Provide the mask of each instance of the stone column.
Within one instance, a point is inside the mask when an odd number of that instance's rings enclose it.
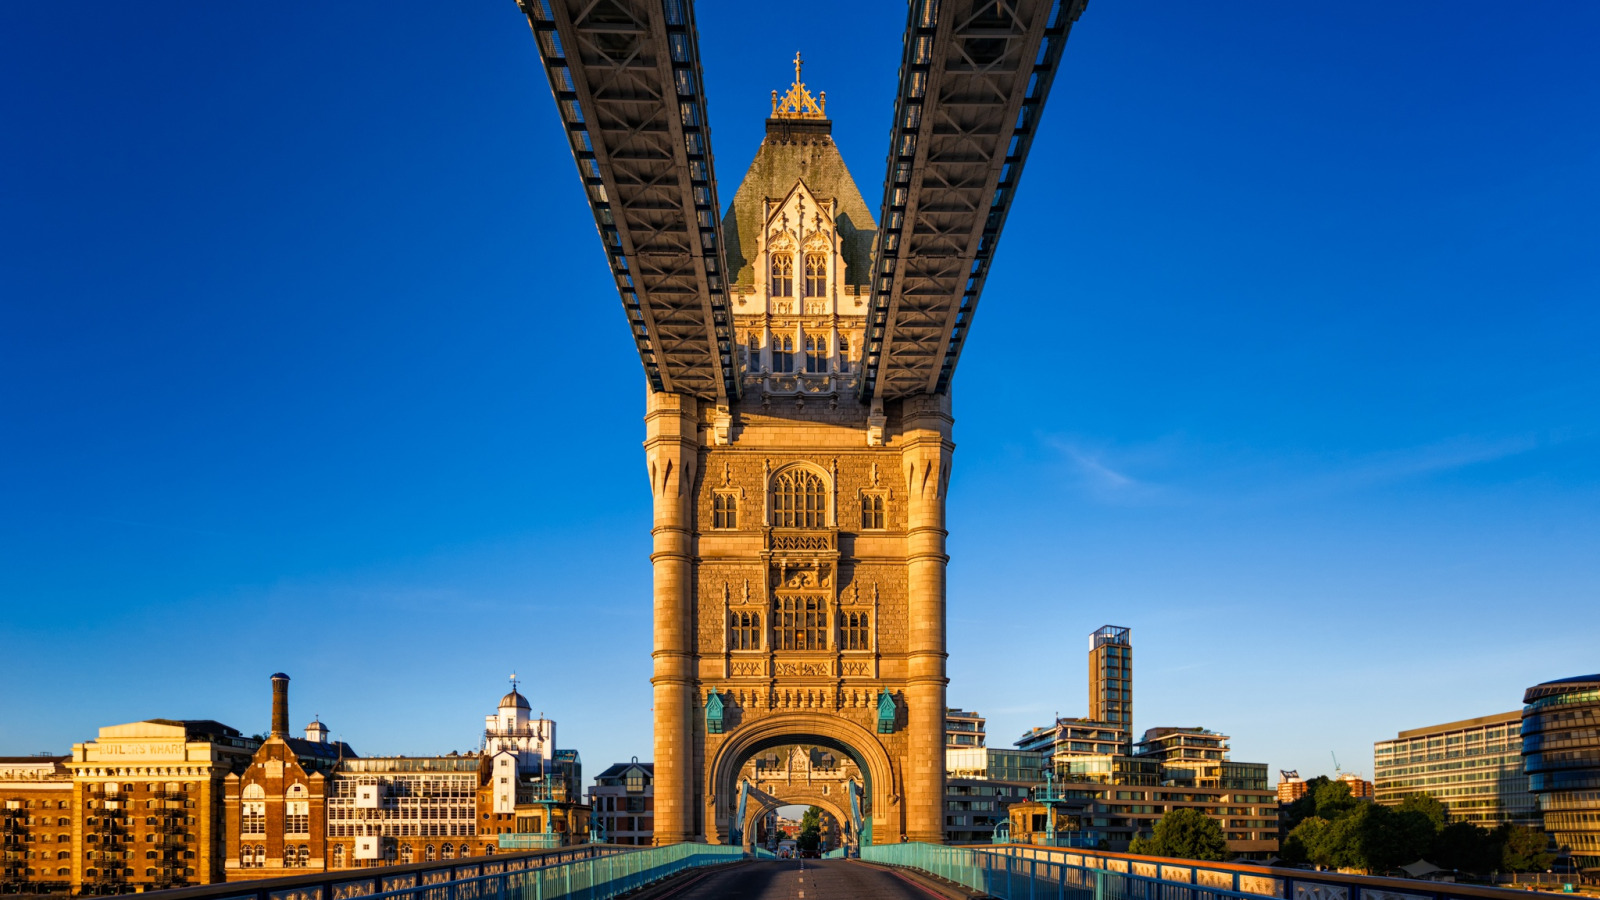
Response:
[[[907,755],[905,761],[905,833],[909,841],[943,843],[944,837],[946,666],[946,545],[945,512],[946,490],[954,445],[950,438],[953,423],[949,396],[922,395],[904,401],[903,464],[907,485],[908,658],[905,696],[907,719]]]
[[[652,554],[654,593],[653,689],[654,699],[654,841],[658,846],[688,841],[695,837],[695,667],[693,534],[695,473],[698,457],[697,402],[691,395],[652,391],[648,400],[645,447],[654,508]]]

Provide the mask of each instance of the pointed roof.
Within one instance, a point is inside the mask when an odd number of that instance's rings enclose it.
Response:
[[[877,223],[831,137],[831,121],[823,116],[820,102],[808,107],[801,103],[804,114],[775,106],[774,117],[767,120],[765,137],[742,181],[722,222],[732,284],[749,287],[754,284],[754,262],[766,216],[765,201],[785,198],[802,179],[815,198],[836,202],[836,225],[841,240],[846,284],[865,287],[870,284],[870,261]],[[789,93],[802,102],[811,98],[797,78]]]

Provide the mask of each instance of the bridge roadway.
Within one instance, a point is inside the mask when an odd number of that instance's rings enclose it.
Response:
[[[849,860],[764,860],[714,870],[706,875],[669,889],[660,895],[660,900],[947,900],[944,896],[885,869]]]

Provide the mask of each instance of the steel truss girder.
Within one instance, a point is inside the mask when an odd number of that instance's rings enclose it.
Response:
[[[656,390],[681,392],[723,401],[738,397],[740,386],[725,286],[725,255],[692,0],[518,0],[530,23],[650,385]]]
[[[863,400],[947,391],[1070,30],[1088,0],[911,0],[883,201],[879,218],[861,390]]]

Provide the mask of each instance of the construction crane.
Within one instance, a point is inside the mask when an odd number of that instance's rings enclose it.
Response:
[[[1343,773],[1337,759],[1336,753],[1330,750],[1330,754],[1333,760],[1336,778],[1341,777]]]

